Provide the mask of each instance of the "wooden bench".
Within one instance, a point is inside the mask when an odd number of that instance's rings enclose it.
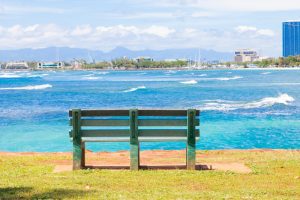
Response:
[[[130,142],[130,170],[138,170],[140,166],[140,152],[139,143],[142,142],[169,141],[186,141],[186,165],[187,169],[195,169],[196,155],[196,141],[199,137],[199,120],[200,111],[195,109],[181,110],[139,110],[135,109],[127,110],[86,110],[74,109],[69,111],[70,123],[73,129],[69,132],[73,142],[73,169],[81,169],[85,168],[85,142]]]

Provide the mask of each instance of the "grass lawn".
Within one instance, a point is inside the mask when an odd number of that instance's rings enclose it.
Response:
[[[244,163],[251,168],[252,173],[242,174],[227,171],[203,170],[197,171],[175,170],[142,170],[138,171],[120,170],[84,170],[55,173],[53,171],[55,164],[52,160],[71,160],[70,154],[49,154],[16,156],[0,154],[0,199],[269,199],[300,199],[300,151],[286,151],[280,150],[258,151],[201,151],[197,152],[197,162],[240,162]]]

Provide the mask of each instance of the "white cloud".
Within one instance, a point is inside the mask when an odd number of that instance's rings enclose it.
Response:
[[[36,29],[40,26],[37,24],[29,26],[28,26],[24,28],[24,31],[27,32],[33,32],[38,30]]]
[[[241,34],[247,34],[252,37],[256,37],[263,36],[271,37],[275,36],[275,35],[274,31],[273,31],[269,29],[258,29],[257,27],[249,26],[239,26],[235,28],[235,31]]]
[[[239,48],[250,48],[261,49],[265,51],[271,52],[275,49],[277,52],[279,43],[273,41],[280,40],[279,35],[268,29],[259,29],[255,27],[247,26],[239,26],[233,29],[226,30],[212,29],[200,29],[196,27],[190,27],[174,29],[170,27],[154,25],[150,26],[130,26],[126,25],[102,26],[80,25],[68,28],[54,24],[35,24],[28,26],[15,25],[8,27],[4,27],[0,26],[0,39],[1,49],[38,48],[53,46],[63,46],[107,50],[111,49],[117,46],[123,46],[132,49],[145,49],[188,48],[195,48],[216,49],[214,50],[229,52]]]
[[[256,32],[260,35],[272,37],[275,35],[274,31],[273,31],[269,29],[260,29]]]
[[[167,28],[169,27],[159,26],[152,26],[148,28],[147,28],[143,31],[142,32],[146,33],[152,35],[150,34],[165,38],[166,37],[172,33],[176,32],[175,31],[175,29]]]
[[[101,26],[93,27],[90,25],[80,25],[73,28],[66,28],[53,24],[40,25],[39,23],[34,25],[26,26],[16,25],[9,27],[0,27],[0,41],[2,49],[11,48],[22,48],[27,47],[36,48],[50,46],[83,46],[87,48],[98,48],[104,47],[100,44],[106,44],[103,46],[126,45],[129,43],[143,43],[140,41],[153,41],[158,40],[161,38],[166,38],[170,35],[176,32],[175,29],[169,28],[169,27],[153,25],[148,27],[128,26],[123,25],[109,26]]]
[[[252,32],[253,31],[257,31],[257,28],[256,27],[246,26],[239,26],[235,28],[236,31],[240,33],[243,33],[251,31]]]
[[[90,34],[92,31],[92,27],[89,25],[84,25],[80,26],[77,26],[71,33],[71,35],[78,36],[82,36]]]

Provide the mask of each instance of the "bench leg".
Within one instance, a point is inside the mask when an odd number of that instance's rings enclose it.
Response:
[[[188,117],[187,123],[188,127],[187,134],[187,140],[186,157],[186,161],[187,169],[190,170],[195,170],[196,160],[196,142],[195,131],[196,125],[195,127],[196,117],[196,110],[194,109],[189,109],[187,112],[187,119]]]
[[[82,169],[84,164],[82,157],[84,160],[84,155],[83,157],[84,151],[84,144],[82,143],[81,136],[81,110],[77,109],[73,109],[72,112],[72,121],[73,131],[73,170]]]
[[[140,165],[140,150],[139,143],[132,144],[131,142],[130,147],[130,169],[133,170],[138,170]]]
[[[186,151],[186,165],[188,170],[195,170],[196,160],[195,144],[195,140],[194,142],[188,141]]]
[[[82,169],[83,167],[83,153],[84,155],[83,146],[81,142],[80,142],[73,141],[73,170]]]
[[[81,151],[82,154],[81,159],[81,167],[84,168],[85,166],[85,144],[86,143],[82,142],[81,149],[82,153]]]

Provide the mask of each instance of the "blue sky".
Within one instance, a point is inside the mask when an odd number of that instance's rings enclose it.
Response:
[[[263,56],[281,56],[281,21],[300,19],[300,0],[254,0],[250,1],[234,0],[161,0],[157,1],[135,0],[112,0],[108,1],[84,0],[32,0],[28,1],[14,0],[0,0],[0,49],[39,48],[51,46],[64,46],[97,49],[107,51],[120,45],[132,49],[154,49],[185,48],[194,47],[228,52],[240,48],[253,48],[259,51]]]

